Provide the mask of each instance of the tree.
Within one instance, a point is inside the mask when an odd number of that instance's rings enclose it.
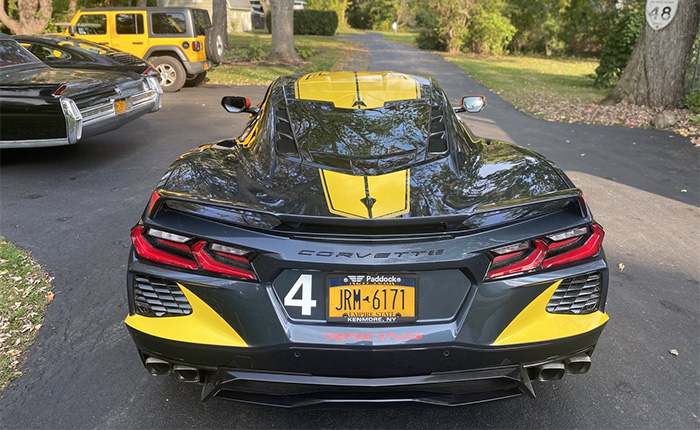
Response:
[[[18,0],[18,19],[14,19],[9,16],[5,8],[6,3],[4,0],[0,0],[0,21],[15,34],[32,34],[42,32],[52,15],[52,0]]]
[[[668,108],[682,107],[684,99],[684,79],[694,39],[698,31],[698,24],[700,17],[700,2],[696,0],[679,0],[676,15],[667,26],[659,30],[654,30],[646,23],[638,42],[618,83],[605,99],[603,103],[616,103],[624,101],[634,104]]]
[[[270,62],[289,63],[297,63],[301,61],[295,51],[293,39],[293,12],[294,0],[270,0],[271,26],[271,51],[267,58]]]
[[[227,23],[227,4],[226,0],[213,0],[212,5],[212,15],[213,25],[216,33],[223,35],[223,38],[225,47],[229,47],[227,42],[228,38]]]

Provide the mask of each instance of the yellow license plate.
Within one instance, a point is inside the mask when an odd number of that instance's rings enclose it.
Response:
[[[123,100],[115,100],[114,104],[115,108],[115,113],[118,114],[125,112],[126,112],[127,108],[126,100],[122,99]]]
[[[417,277],[403,274],[377,275],[352,274],[354,275],[329,275],[328,280],[328,307],[327,320],[337,322],[373,324],[396,323],[415,321],[417,317],[417,302],[416,297]]]

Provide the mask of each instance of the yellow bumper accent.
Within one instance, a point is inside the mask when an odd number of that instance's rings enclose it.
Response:
[[[605,313],[598,311],[590,314],[582,315],[552,314],[546,311],[546,306],[554,292],[562,281],[559,280],[542,293],[525,308],[506,328],[498,337],[492,345],[506,345],[544,341],[568,337],[588,332],[597,328],[604,324],[609,318]]]
[[[403,74],[388,72],[320,72],[305,75],[298,79],[295,85],[295,98],[300,99],[332,102],[336,108],[354,108],[369,109],[382,107],[387,101],[406,100],[420,98],[421,94],[419,84],[415,79]]]
[[[128,315],[124,321],[129,327],[146,334],[168,340],[191,343],[222,346],[247,347],[246,343],[234,329],[218,314],[202,300],[182,285],[178,284],[188,300],[192,308],[192,314],[185,316],[159,317],[148,317],[140,315]]]
[[[407,213],[410,207],[409,203],[410,187],[410,169],[377,176],[357,176],[319,169],[319,171],[329,211],[334,214],[350,218],[392,218]]]

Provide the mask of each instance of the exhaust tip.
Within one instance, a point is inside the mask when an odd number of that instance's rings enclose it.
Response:
[[[565,361],[566,365],[566,372],[573,374],[579,374],[586,373],[590,369],[591,363],[591,357],[587,355],[577,355],[569,358]]]
[[[155,357],[148,357],[145,361],[145,366],[148,371],[154,376],[163,375],[167,375],[171,373],[171,366],[168,362]]]
[[[537,370],[537,379],[540,381],[551,381],[558,380],[562,379],[566,372],[566,368],[563,362],[553,362],[551,363],[547,363],[538,367]]]
[[[183,382],[200,382],[200,374],[198,369],[186,366],[176,365],[173,369],[173,373],[177,380]]]

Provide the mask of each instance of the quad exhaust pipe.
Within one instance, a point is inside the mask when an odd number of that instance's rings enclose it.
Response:
[[[181,365],[174,365],[167,361],[154,357],[147,357],[145,361],[145,368],[154,376],[173,374],[178,381],[187,382],[199,382],[202,378],[199,369],[193,367]]]
[[[590,369],[591,363],[591,357],[587,354],[580,354],[566,358],[562,361],[546,363],[535,367],[533,373],[531,373],[534,379],[541,381],[552,381],[562,379],[566,373],[575,374],[580,374],[585,373]]]
[[[175,365],[173,368],[173,373],[177,380],[183,382],[199,382],[201,378],[200,377],[200,373],[198,369],[192,367],[179,365]]]
[[[148,371],[154,376],[163,375],[167,375],[171,373],[172,367],[170,363],[161,359],[154,357],[147,357],[145,361],[145,366]]]

